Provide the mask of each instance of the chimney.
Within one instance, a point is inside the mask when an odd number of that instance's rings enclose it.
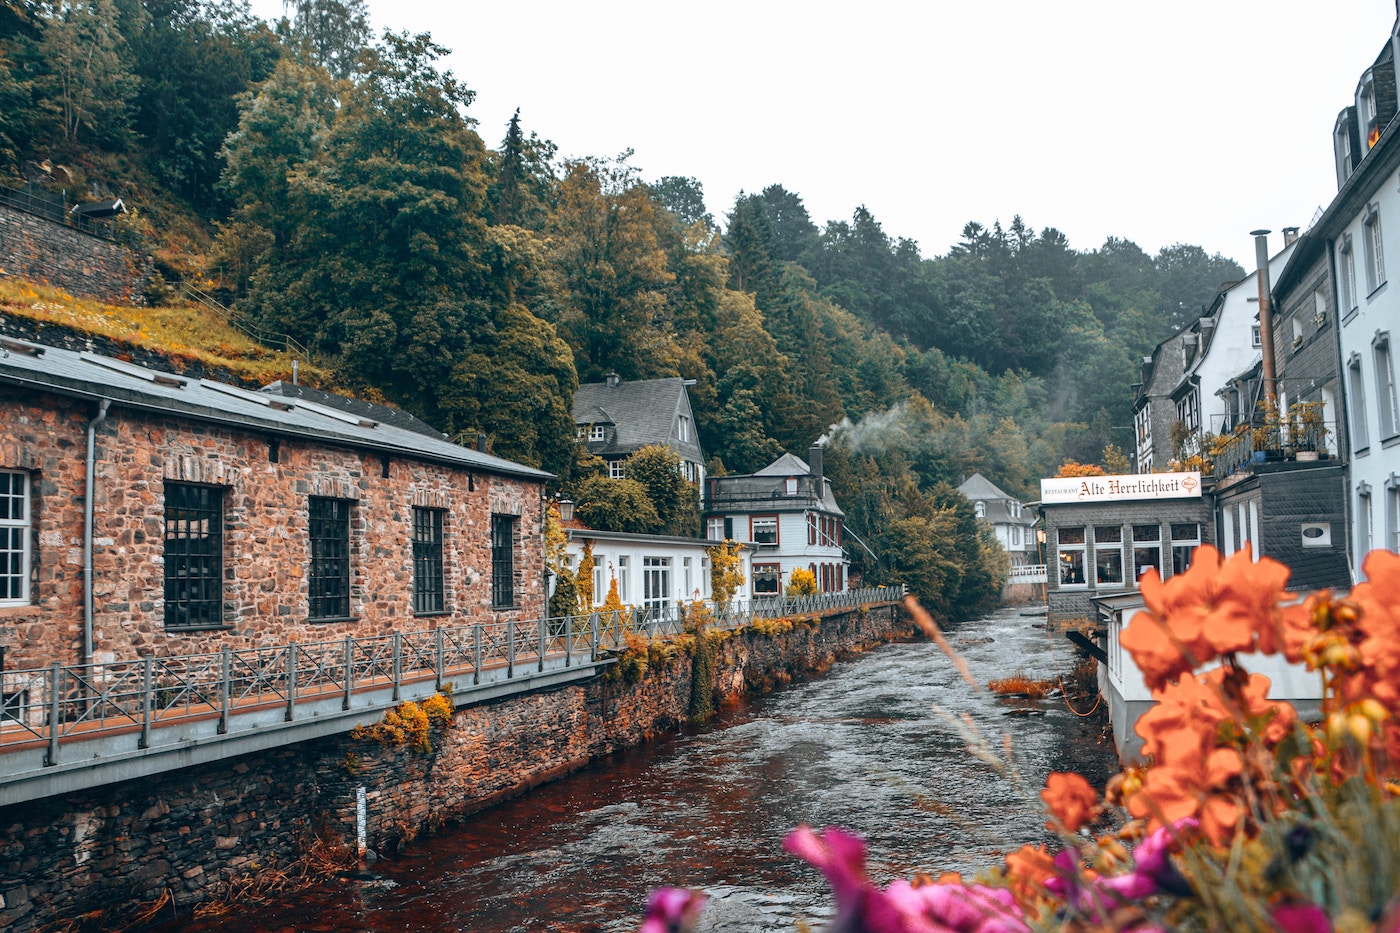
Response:
[[[480,452],[487,453],[487,435],[483,432],[479,432],[477,436],[476,449]]]
[[[823,476],[823,452],[820,444],[813,444],[809,451],[809,465],[811,474],[814,478],[816,495],[821,496],[825,493],[822,482]]]
[[[1287,246],[1297,241],[1299,228],[1295,226],[1282,228],[1282,232],[1284,237],[1284,245]]]
[[[1265,397],[1274,404],[1277,399],[1277,385],[1271,299],[1271,287],[1267,238],[1270,231],[1261,229],[1250,232],[1255,239],[1259,303],[1259,316],[1262,357],[1262,378]]]
[[[617,387],[621,381],[619,375],[614,371],[608,374],[606,378],[606,383],[609,388]]]

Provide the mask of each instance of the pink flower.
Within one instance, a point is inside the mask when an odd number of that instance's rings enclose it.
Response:
[[[808,826],[801,826],[789,832],[784,841],[784,848],[818,868],[831,886],[837,907],[837,916],[828,931],[848,930],[861,931],[867,899],[876,890],[870,883],[865,866],[865,844],[861,838],[830,826],[818,835]]]
[[[1270,916],[1276,928],[1283,933],[1333,933],[1333,926],[1325,911],[1316,905],[1305,901],[1297,900],[1284,900],[1270,909]]]
[[[883,891],[871,884],[865,865],[866,848],[861,838],[835,828],[827,828],[819,834],[804,826],[793,830],[784,841],[785,848],[817,867],[826,876],[836,898],[837,914],[825,933],[1028,933],[1028,928],[1010,891],[981,885],[933,884],[916,887],[900,879]]]
[[[669,887],[654,890],[649,897],[646,915],[637,933],[686,933],[693,930],[706,900],[705,894],[695,891]]]

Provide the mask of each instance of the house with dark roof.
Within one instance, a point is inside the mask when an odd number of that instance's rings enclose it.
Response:
[[[297,641],[320,642],[472,623],[539,618],[545,614],[543,543],[544,486],[552,474],[453,444],[405,412],[294,386],[258,391],[140,366],[116,358],[0,338],[0,662],[10,669],[207,653]]]
[[[1032,510],[1025,509],[1022,502],[999,488],[979,473],[975,473],[959,486],[958,490],[972,502],[978,518],[992,526],[997,540],[1008,554],[1012,567],[1040,563],[1035,533],[1036,515]]]
[[[621,478],[624,472],[623,462],[639,449],[652,445],[667,446],[679,453],[685,478],[696,485],[704,482],[704,455],[696,432],[694,416],[686,389],[692,382],[676,377],[659,379],[624,381],[613,372],[605,382],[580,385],[574,396],[573,411],[578,440],[586,443],[589,453],[608,462],[610,477]]]
[[[794,569],[808,569],[815,575],[819,592],[845,592],[849,585],[849,562],[844,551],[844,514],[833,496],[830,481],[823,476],[822,447],[814,445],[809,452],[809,463],[787,453],[754,474],[708,478],[704,488],[705,537],[712,541],[732,540],[752,546],[750,590],[754,598],[781,594]]]

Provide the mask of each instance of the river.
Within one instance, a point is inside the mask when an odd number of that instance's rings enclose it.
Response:
[[[796,824],[839,825],[867,837],[873,874],[881,882],[920,871],[977,873],[1020,844],[1046,838],[1036,804],[968,752],[940,710],[970,717],[998,749],[1008,734],[1018,769],[1033,792],[1051,770],[1082,770],[1100,787],[1114,758],[1110,744],[1100,743],[1096,721],[1075,716],[1061,700],[1010,700],[971,690],[937,646],[919,642],[888,645],[839,663],[827,673],[720,713],[711,723],[596,762],[580,772],[469,819],[355,876],[322,883],[266,905],[245,905],[222,917],[166,923],[161,933],[372,933],[436,931],[634,931],[648,891],[663,884],[702,888],[710,895],[701,931],[792,931],[799,918],[819,925],[831,910],[828,888],[816,872],[781,849],[782,836]],[[979,684],[1020,670],[1038,678],[1069,670],[1073,660],[1069,644],[1012,608],[967,624],[949,635]]]

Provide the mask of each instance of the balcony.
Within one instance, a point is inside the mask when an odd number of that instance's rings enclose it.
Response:
[[[1252,473],[1258,465],[1268,463],[1330,460],[1334,454],[1329,446],[1328,437],[1335,437],[1336,422],[1326,422],[1311,417],[1306,420],[1294,420],[1286,425],[1268,421],[1261,424],[1238,426],[1233,434],[1218,437],[1210,449],[1210,457],[1217,481],[1239,473]]]

